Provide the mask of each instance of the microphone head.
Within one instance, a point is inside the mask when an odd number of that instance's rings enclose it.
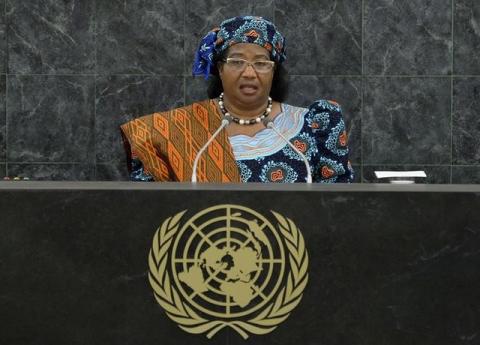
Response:
[[[225,126],[229,124],[233,121],[232,117],[229,115],[225,115],[222,120],[222,125]]]

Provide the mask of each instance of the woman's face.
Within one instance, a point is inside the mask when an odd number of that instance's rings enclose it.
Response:
[[[253,66],[249,65],[242,71],[237,71],[232,68],[226,63],[221,63],[219,67],[219,72],[225,95],[232,102],[246,106],[259,106],[266,102],[270,92],[274,71],[273,67],[268,73],[260,73],[254,70]],[[227,52],[226,58],[238,58],[246,60],[250,62],[270,60],[269,53],[266,49],[256,44],[246,43],[239,43],[230,47]]]

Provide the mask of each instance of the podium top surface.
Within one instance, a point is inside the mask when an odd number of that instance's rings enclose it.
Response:
[[[156,190],[197,190],[248,191],[267,191],[296,192],[343,192],[347,193],[354,192],[426,192],[430,193],[434,192],[447,193],[480,193],[480,184],[457,185],[455,184],[410,184],[406,185],[386,184],[302,184],[270,184],[256,183],[240,184],[180,183],[169,182],[165,183],[145,182],[102,182],[98,181],[92,182],[38,181],[2,181],[0,184],[0,191],[6,191],[17,190],[21,191],[50,190]]]

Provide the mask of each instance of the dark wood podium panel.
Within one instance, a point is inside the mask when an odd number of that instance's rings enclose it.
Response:
[[[0,182],[0,345],[47,344],[87,345],[92,344],[248,344],[375,345],[480,344],[480,185],[419,185],[403,186],[381,185],[206,185],[139,183],[110,183]],[[170,319],[155,299],[149,280],[149,255],[155,233],[165,220],[186,209],[179,223],[185,222],[203,210],[225,204],[252,209],[276,226],[277,222],[273,212],[291,220],[303,235],[308,253],[308,281],[299,304],[275,330],[265,335],[252,334],[245,340],[233,328],[223,328],[209,340],[204,333],[195,335],[186,332]]]

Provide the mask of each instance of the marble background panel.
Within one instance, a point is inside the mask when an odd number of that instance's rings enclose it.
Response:
[[[184,97],[184,90],[183,77],[169,76],[128,76],[112,75],[112,76],[99,76],[96,81],[96,119],[95,123],[96,143],[96,158],[98,163],[106,163],[124,161],[125,155],[120,133],[120,125],[134,118],[155,112],[159,112],[183,105]]]
[[[260,16],[266,18],[275,23],[275,15],[274,11],[275,7],[275,0],[258,0],[254,2],[254,8],[253,15]]]
[[[110,1],[96,1],[97,31],[97,70],[102,73],[117,74],[121,73],[134,74],[170,74],[181,73],[184,53],[184,1],[166,0],[110,0]]]
[[[6,21],[5,14],[6,0],[0,0],[0,74],[6,73],[7,54],[6,35]]]
[[[455,0],[454,33],[454,70],[455,74],[480,74],[480,57],[478,53],[480,50],[480,2],[477,0]]]
[[[74,181],[95,180],[95,167],[93,163],[89,164],[73,164],[69,163],[63,164],[18,164],[10,163],[8,166],[8,175],[12,178],[17,176],[22,178],[26,177],[32,180],[61,180]]]
[[[6,75],[0,75],[0,162],[5,161],[6,159],[6,108],[5,110],[6,104]]]
[[[95,31],[95,17],[94,0],[66,0],[62,1],[50,0],[39,1],[33,0],[7,0],[8,38],[8,67],[9,73],[61,74],[76,73],[94,73],[95,65],[95,51],[94,47]]]
[[[451,31],[451,0],[439,0],[435,1],[425,0],[399,1],[383,0],[365,0],[365,24],[364,63],[365,73],[377,75],[394,74],[451,74],[451,52],[452,48]]]
[[[377,165],[384,164],[450,164],[451,151],[450,94],[450,80],[446,78],[413,78],[401,77],[379,78],[373,77],[366,79],[364,89],[364,112],[362,120],[362,138],[363,164]]]
[[[480,164],[480,76],[473,78],[457,78],[454,80],[453,99],[453,156],[453,164]]]
[[[9,76],[7,86],[8,97],[7,112],[7,120],[8,146],[7,159],[11,162],[65,162],[88,163],[93,161],[94,137],[93,129],[94,119],[94,76]]]
[[[99,163],[96,166],[95,180],[100,181],[128,181],[129,179],[128,169],[127,165],[125,161],[121,161],[108,164]]]
[[[2,178],[3,179],[6,175],[7,177],[6,170],[6,164],[2,163],[0,163],[0,178]]]
[[[459,184],[480,184],[480,165],[475,166],[452,166],[452,183]]]
[[[209,80],[205,80],[204,76],[199,76],[193,77],[189,76],[185,78],[185,104],[189,104],[196,101],[200,101],[208,98],[207,92]]]
[[[334,1],[324,0],[315,1],[305,0],[276,0],[275,21],[279,29],[287,38],[287,61],[289,61],[289,71],[293,74],[321,74],[325,75],[344,74],[361,74],[362,38],[362,0],[338,0]]]

